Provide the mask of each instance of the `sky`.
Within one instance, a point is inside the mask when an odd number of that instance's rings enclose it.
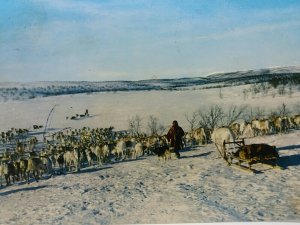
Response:
[[[0,9],[0,82],[7,81],[25,82],[30,81],[79,81],[136,80],[156,78],[171,78],[204,76],[216,72],[226,72],[242,70],[267,68],[281,66],[295,66],[300,65],[300,0],[110,0],[1,0]]]

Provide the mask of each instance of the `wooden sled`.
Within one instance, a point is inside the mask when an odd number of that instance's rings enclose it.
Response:
[[[243,170],[255,173],[261,173],[261,171],[256,170],[251,167],[254,164],[260,163],[266,165],[268,165],[275,169],[283,169],[277,164],[278,156],[269,156],[267,157],[263,154],[259,155],[259,154],[254,157],[245,158],[241,158],[240,155],[227,150],[234,150],[238,149],[237,152],[244,148],[245,144],[245,142],[243,138],[242,140],[238,140],[231,142],[225,142],[224,140],[223,147],[223,148],[225,152],[223,157],[228,164],[229,166],[233,166]],[[252,147],[261,145],[271,147],[265,144],[253,144],[251,145],[247,145],[248,148],[252,149]],[[231,144],[231,147],[227,146]]]

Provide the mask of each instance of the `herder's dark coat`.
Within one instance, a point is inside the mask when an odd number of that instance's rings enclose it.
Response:
[[[173,125],[170,129],[167,134],[167,138],[170,142],[170,147],[174,147],[174,151],[175,150],[181,149],[182,145],[182,137],[184,136],[184,132],[182,128],[176,123],[173,123]]]

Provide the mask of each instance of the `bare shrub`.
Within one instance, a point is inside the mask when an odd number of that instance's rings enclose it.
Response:
[[[185,114],[185,117],[189,124],[190,130],[194,130],[194,129],[196,126],[198,122],[198,116],[199,116],[198,112],[194,111],[196,112],[194,112],[190,114]]]
[[[264,97],[265,96],[268,94],[270,87],[267,83],[261,83],[260,86],[260,88]]]
[[[291,114],[291,111],[290,111],[285,103],[282,103],[282,105],[278,107],[278,112],[281,117],[285,117]]]
[[[142,118],[138,115],[137,115],[133,117],[128,119],[128,130],[131,135],[136,136],[134,135],[139,136],[141,132],[141,124]]]
[[[250,88],[252,95],[253,98],[256,94],[260,93],[260,86],[256,84],[252,84]]]
[[[232,105],[226,111],[224,116],[223,125],[229,126],[231,124],[235,121],[242,118],[243,115],[248,108],[248,107],[249,106],[245,105],[240,106]]]
[[[205,128],[210,129],[208,130],[213,130],[218,127],[222,126],[222,119],[224,115],[224,112],[220,105],[214,105],[202,111],[199,110],[198,115],[199,113],[199,126]]]
[[[166,128],[161,124],[159,122],[158,118],[157,118],[152,115],[149,117],[148,126],[150,133],[150,135],[161,135],[165,132]]]
[[[252,121],[251,120],[256,118],[258,119],[259,118],[263,118],[265,116],[266,112],[266,110],[265,109],[260,107],[261,106],[257,106],[254,108],[250,108],[250,110],[246,111],[248,112],[244,114],[244,119],[248,121]]]
[[[248,98],[249,94],[247,89],[243,89],[243,99],[246,100]]]
[[[278,88],[278,94],[281,95],[285,95],[286,93],[285,86],[284,85],[280,85]]]

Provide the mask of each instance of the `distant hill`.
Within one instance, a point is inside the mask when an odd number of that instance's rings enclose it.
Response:
[[[254,79],[254,80],[258,82],[262,82],[271,79],[275,77],[287,77],[300,75],[300,66],[291,66],[289,67],[278,67],[265,69],[253,70],[240,71],[224,73],[218,73],[212,74],[207,76],[207,78],[214,81],[215,82],[225,81],[240,80],[248,80],[250,81]]]
[[[238,78],[245,77],[270,75],[287,74],[300,73],[300,66],[292,66],[288,67],[277,67],[265,69],[253,70],[238,71],[225,73],[215,73],[207,76],[207,78],[211,79],[215,79],[224,78],[222,79],[228,78],[232,79],[233,78]]]
[[[49,82],[51,81],[22,83],[12,82],[0,82],[0,99],[5,101],[8,100],[18,100],[59,95],[99,92],[131,91],[154,90],[177,90],[188,89],[197,86],[197,88],[210,88],[222,86],[227,86],[248,84],[266,82],[271,82],[275,85],[288,81],[294,84],[299,84],[300,76],[300,66],[294,66],[292,67],[280,67],[256,70],[240,71],[224,73],[219,73],[211,74],[205,77],[191,77],[172,79],[154,79],[134,81],[106,81],[100,82],[78,81],[63,81]]]
[[[257,83],[269,81],[273,79],[281,79],[293,77],[300,77],[300,66],[291,66],[289,67],[278,67],[265,69],[253,70],[239,71],[223,73],[216,73],[208,75],[204,77],[179,78],[177,79],[160,79],[146,80],[136,81],[144,84],[153,85],[163,87],[176,88],[193,86],[197,85],[214,84],[216,85],[221,83],[224,84],[238,85],[252,83]]]

